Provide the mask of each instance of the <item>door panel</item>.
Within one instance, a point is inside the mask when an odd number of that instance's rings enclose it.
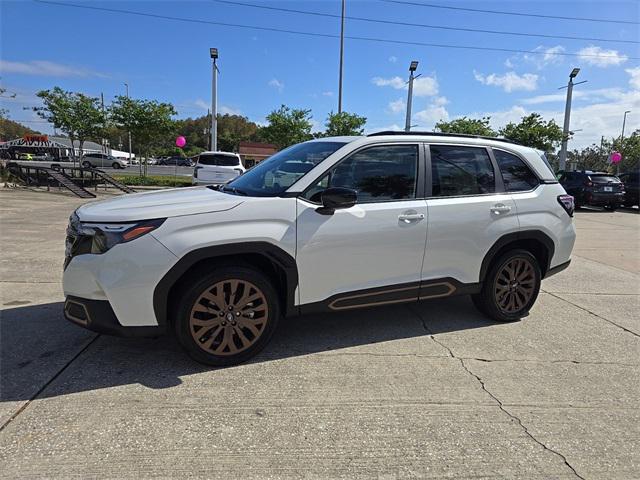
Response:
[[[478,283],[481,264],[485,255],[498,238],[505,234],[518,231],[519,225],[515,203],[511,195],[504,194],[482,196],[451,198],[432,198],[427,200],[428,214],[428,233],[426,253],[422,273],[422,279],[433,279],[447,277],[452,277],[463,283]]]
[[[318,206],[303,199],[297,199],[297,261],[299,272],[299,288],[300,304],[323,301],[336,294],[384,286],[418,282],[424,253],[427,229],[427,209],[425,200],[408,200],[358,204],[351,208],[335,211],[333,215],[323,215],[316,212]],[[417,289],[412,292],[417,295]]]

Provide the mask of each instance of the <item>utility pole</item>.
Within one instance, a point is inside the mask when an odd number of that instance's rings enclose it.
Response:
[[[132,144],[131,133],[129,129],[128,134],[129,155],[129,165],[131,165],[132,151]],[[128,83],[124,83],[124,84],[126,88],[126,96],[128,100],[129,98],[129,87]],[[140,176],[142,176],[142,166],[140,163]]]
[[[102,91],[101,94],[101,106],[103,121],[103,134],[102,143],[104,151],[103,153],[109,154],[107,153],[109,153],[106,148],[106,142],[105,144],[106,138],[105,140],[104,135],[106,128],[106,119],[104,103],[104,95]]]
[[[414,73],[416,70],[418,65],[418,61],[412,61],[409,68],[410,74],[408,84],[408,94],[406,114],[405,131],[409,132],[411,128],[411,115],[412,105],[413,87],[413,83],[415,78]]]
[[[210,48],[210,56],[213,60],[212,79],[212,97],[211,132],[211,151],[217,151],[217,75],[218,71],[216,62],[218,57],[218,52],[217,48]]]
[[[570,72],[569,81],[567,87],[567,93],[564,118],[563,133],[561,149],[559,156],[559,171],[566,171],[567,146],[570,133],[569,129],[570,127],[570,113],[571,107],[573,86],[574,86],[573,80],[578,74],[580,70],[579,68],[575,68]],[[585,83],[585,81],[577,83]]]
[[[345,9],[345,1],[347,0],[342,0],[341,26],[340,43],[339,71],[339,81],[338,104],[338,113],[342,113],[342,105],[343,83],[343,69],[344,47],[344,31]]]

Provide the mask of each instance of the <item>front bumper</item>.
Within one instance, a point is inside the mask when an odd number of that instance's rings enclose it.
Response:
[[[71,296],[67,296],[64,306],[64,315],[66,319],[75,324],[97,333],[127,337],[137,337],[156,336],[165,333],[164,327],[156,326],[128,327],[123,326],[118,320],[109,302],[105,300],[94,300]]]

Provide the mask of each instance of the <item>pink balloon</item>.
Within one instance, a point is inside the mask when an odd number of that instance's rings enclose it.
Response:
[[[616,151],[612,153],[610,157],[610,160],[612,164],[616,164],[620,162],[622,159],[622,154],[619,152]]]
[[[175,143],[177,147],[182,148],[186,145],[186,140],[184,136],[178,136],[176,139]]]

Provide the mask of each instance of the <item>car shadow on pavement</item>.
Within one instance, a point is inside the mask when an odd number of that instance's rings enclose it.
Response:
[[[124,385],[137,384],[154,389],[170,388],[182,384],[181,377],[216,369],[193,362],[171,336],[151,338],[121,338],[95,334],[69,323],[62,315],[62,302],[3,310],[0,314],[0,401],[28,400],[34,397],[51,397]],[[496,325],[477,312],[467,297],[427,301],[417,304],[388,306],[356,311],[299,316],[282,320],[274,336],[263,352],[242,367],[288,358],[357,347],[376,348],[383,342],[412,339],[411,345],[392,344],[384,345],[385,351],[403,353],[431,348],[429,335]]]

